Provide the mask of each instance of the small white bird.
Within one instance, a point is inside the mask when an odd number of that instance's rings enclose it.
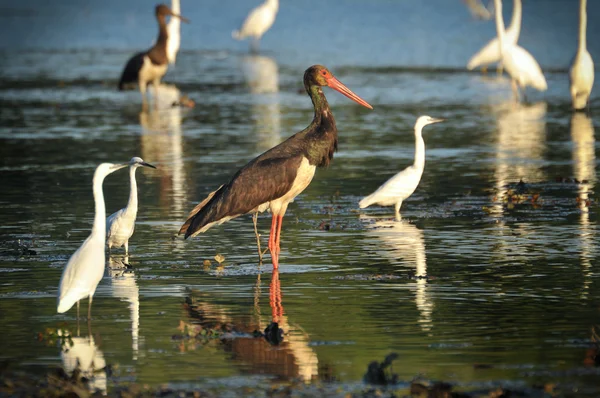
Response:
[[[252,52],[258,52],[259,41],[262,36],[273,24],[275,20],[279,5],[279,0],[266,0],[266,1],[254,9],[250,12],[239,30],[233,30],[232,35],[233,39],[241,40],[247,37],[252,37],[253,39],[251,46]]]
[[[467,65],[467,70],[472,70],[480,66],[484,69],[489,65],[494,63],[498,63],[498,74],[502,73],[501,53],[498,36],[491,40],[470,59]],[[521,0],[515,0],[514,2],[513,13],[510,26],[505,33],[505,38],[506,42],[516,45],[518,41],[520,33],[522,14],[522,5]]]
[[[90,235],[70,258],[64,270],[59,284],[57,310],[59,314],[67,311],[76,303],[79,310],[79,300],[89,296],[88,319],[90,319],[92,299],[98,284],[103,277],[105,264],[105,224],[106,220],[105,205],[102,189],[104,178],[115,171],[127,166],[127,163],[121,164],[102,163],[96,169],[93,179],[93,193],[95,204],[95,216],[92,230]]]
[[[359,203],[360,209],[365,208],[373,204],[377,204],[383,206],[388,206],[395,205],[395,215],[397,220],[400,220],[400,208],[403,200],[407,199],[416,189],[420,181],[424,169],[425,161],[425,144],[422,135],[422,129],[427,125],[444,121],[444,119],[438,119],[427,116],[420,116],[417,120],[414,127],[415,141],[415,159],[413,164],[391,178],[382,185],[372,194],[362,199]]]
[[[505,39],[505,34],[504,23],[502,15],[502,7],[501,0],[494,0],[496,11],[495,17],[497,30],[502,56],[502,62],[507,72],[512,77],[512,89],[517,101],[519,97],[519,86],[525,100],[525,90],[527,86],[531,86],[540,91],[547,91],[547,83],[545,78],[539,65],[535,59],[528,51],[516,44],[512,44]]]
[[[574,110],[579,110],[589,107],[589,98],[592,90],[594,79],[594,64],[591,56],[587,49],[586,37],[587,21],[587,15],[586,6],[587,0],[580,0],[579,30],[578,45],[578,49],[571,63],[570,72],[570,91]]]
[[[166,49],[168,62],[173,65],[175,64],[178,51],[180,47],[180,24],[181,20],[176,17],[171,17],[169,22],[167,25],[167,47]],[[180,0],[171,0],[171,10],[173,14],[180,15]]]
[[[134,232],[134,230],[138,207],[137,186],[135,174],[137,168],[143,166],[155,169],[157,167],[145,162],[140,157],[132,157],[129,163],[130,175],[130,194],[127,206],[109,216],[106,221],[106,243],[110,252],[113,247],[125,246],[125,254],[128,254],[128,242]]]

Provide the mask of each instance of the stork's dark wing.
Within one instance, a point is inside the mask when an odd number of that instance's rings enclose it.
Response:
[[[139,73],[143,65],[144,61],[145,52],[140,52],[132,57],[127,63],[122,73],[118,86],[119,90],[123,90],[126,88],[125,86],[131,83],[138,83],[138,79]]]
[[[257,158],[236,173],[231,180],[212,193],[191,212],[189,217],[178,233],[185,233],[185,238],[204,231],[206,226],[226,218],[233,218],[248,213],[262,204],[280,198],[291,189],[303,156],[299,154],[293,157],[271,157],[264,159]]]

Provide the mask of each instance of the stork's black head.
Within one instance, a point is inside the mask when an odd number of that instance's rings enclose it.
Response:
[[[182,21],[188,23],[189,21],[185,18],[179,15],[173,13],[169,7],[164,4],[160,4],[155,7],[155,14],[156,18],[160,20],[165,18],[167,16],[177,17],[178,18]]]
[[[310,87],[319,86],[327,86],[339,92],[358,103],[372,110],[372,106],[355,94],[337,79],[325,66],[319,65],[313,65],[306,70],[304,76],[304,84],[310,96]]]

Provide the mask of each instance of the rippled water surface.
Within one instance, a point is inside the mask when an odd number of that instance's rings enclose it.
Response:
[[[112,365],[113,373],[96,375],[94,387],[110,392],[115,384],[131,381],[146,383],[252,385],[276,378],[360,383],[369,363],[396,351],[393,370],[404,383],[418,376],[455,383],[466,388],[496,385],[516,387],[558,383],[564,390],[596,396],[600,374],[594,332],[600,332],[600,295],[598,267],[598,215],[594,115],[600,103],[595,85],[590,115],[571,113],[566,70],[576,47],[577,11],[574,1],[526,1],[521,42],[542,64],[550,88],[545,94],[529,90],[527,104],[512,104],[509,78],[462,71],[469,57],[494,34],[493,22],[475,21],[461,1],[282,2],[277,22],[264,38],[261,55],[248,55],[246,44],[230,40],[230,33],[255,2],[229,0],[204,4],[182,1],[182,13],[193,21],[182,27],[182,51],[164,79],[196,101],[195,109],[165,108],[142,111],[138,92],[117,92],[116,81],[129,55],[152,44],[156,28],[148,2],[93,2],[76,9],[65,2],[54,5],[28,0],[4,10],[3,27],[21,35],[0,38],[3,61],[0,65],[0,221],[0,310],[3,326],[0,358],[19,368],[74,367],[77,358]],[[260,267],[250,216],[238,218],[187,241],[175,236],[190,209],[253,157],[307,126],[312,117],[311,104],[302,87],[302,72],[314,62],[326,64],[339,79],[375,107],[372,112],[325,88],[339,131],[339,149],[329,169],[319,169],[311,185],[289,206],[283,226],[279,273],[273,273],[268,253]],[[137,155],[158,168],[137,170],[140,208],[128,259],[116,250],[94,297],[91,341],[85,323],[67,351],[48,335],[59,329],[77,334],[76,309],[56,315],[56,290],[65,262],[88,235],[93,221],[92,174],[99,162],[124,162]],[[402,222],[393,219],[393,208],[358,209],[358,201],[412,161],[414,152],[413,123],[420,113],[447,119],[424,131],[427,150],[425,172],[416,193],[402,204]],[[128,175],[123,171],[110,175],[103,184],[108,215],[126,204],[129,191]],[[274,320],[284,331],[283,342],[277,347],[251,333],[264,330]],[[184,338],[191,325],[231,332],[214,338]],[[598,37],[600,5],[589,1],[588,37]],[[267,240],[270,218],[267,212],[258,218],[264,248]],[[599,43],[589,39],[590,53],[600,61]],[[226,259],[219,265],[213,257],[219,253]],[[117,269],[125,261],[131,268]]]

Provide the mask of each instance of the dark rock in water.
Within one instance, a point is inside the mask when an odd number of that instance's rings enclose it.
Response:
[[[282,329],[280,329],[277,322],[272,322],[264,329],[264,337],[270,344],[275,345],[279,345],[284,340],[283,333],[284,333]]]
[[[368,366],[367,371],[363,378],[364,382],[371,384],[383,385],[396,384],[399,376],[388,371],[386,373],[386,369],[391,366],[392,362],[400,356],[396,353],[391,353],[385,357],[384,361],[380,363],[376,361],[371,362]]]

